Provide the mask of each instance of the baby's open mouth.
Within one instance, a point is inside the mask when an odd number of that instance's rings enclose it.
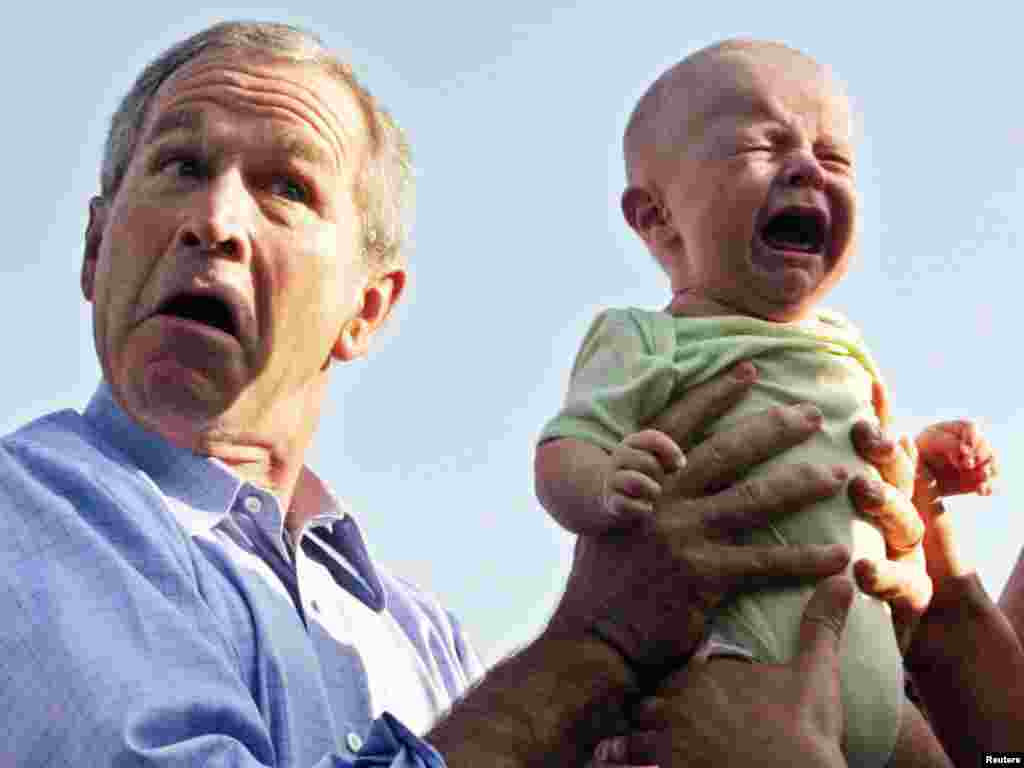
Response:
[[[772,215],[760,230],[761,239],[769,247],[779,250],[809,253],[822,253],[825,249],[829,233],[829,224],[827,215],[821,210],[813,208],[786,208]]]

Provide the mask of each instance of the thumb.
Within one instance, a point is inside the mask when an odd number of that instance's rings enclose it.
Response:
[[[797,682],[801,689],[805,712],[820,730],[822,736],[834,742],[837,752],[843,737],[844,715],[840,692],[839,655],[840,641],[854,594],[852,581],[840,576],[834,576],[821,583],[806,606],[800,628],[800,650],[796,659]]]
[[[800,628],[800,649],[797,663],[811,678],[819,678],[824,675],[834,679],[838,674],[839,644],[854,594],[852,582],[842,576],[834,576],[821,583],[806,606]]]

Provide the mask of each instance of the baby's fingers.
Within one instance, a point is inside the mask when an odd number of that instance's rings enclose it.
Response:
[[[666,433],[653,429],[647,429],[627,436],[622,443],[631,448],[646,452],[656,457],[665,473],[672,473],[682,468],[685,463],[685,458],[681,449],[675,441]]]
[[[613,495],[619,495],[630,498],[652,502],[660,496],[662,490],[660,483],[642,472],[619,469],[613,475],[609,484],[608,491]]]
[[[957,470],[948,466],[931,470],[935,476],[941,496],[950,496],[962,494],[975,493],[984,496],[991,495],[993,489],[992,482],[997,474],[995,461],[991,459],[989,461],[979,464],[970,469]]]
[[[619,493],[609,495],[605,503],[607,510],[612,516],[611,527],[616,528],[631,526],[638,521],[650,517],[653,513],[653,503],[646,500],[625,496]]]
[[[980,429],[974,422],[967,420],[956,420],[937,423],[926,428],[918,437],[916,441],[922,457],[930,466],[937,466],[946,463],[959,469],[973,469],[992,457],[992,448],[983,436]]]
[[[652,479],[660,485],[664,480],[666,473],[658,458],[648,451],[630,446],[627,442],[629,438],[614,449],[612,456],[612,464],[615,473],[628,472],[633,472],[642,474]]]

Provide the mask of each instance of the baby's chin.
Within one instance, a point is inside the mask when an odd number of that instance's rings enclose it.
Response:
[[[745,308],[745,314],[771,322],[784,323],[797,323],[813,318],[821,297],[815,290],[790,290],[781,294],[757,296],[758,301],[751,301]]]
[[[764,285],[758,292],[736,297],[727,303],[731,310],[728,314],[745,316],[776,323],[796,323],[813,318],[819,301],[818,293],[807,286],[798,284],[797,286],[786,286],[786,290],[764,290]],[[795,278],[787,277],[787,281],[800,282]]]
[[[732,296],[720,294],[715,297],[704,295],[691,291],[677,292],[669,309],[671,315],[683,317],[749,317],[771,322],[798,322],[813,315],[814,304],[779,304],[748,295],[738,295]]]
[[[746,314],[775,322],[797,322],[813,315],[814,309],[827,292],[832,283],[822,255],[813,255],[805,259],[788,259],[784,262],[777,261],[767,266],[757,260],[753,254],[751,273],[748,277],[750,283],[737,289],[736,304],[744,309]]]

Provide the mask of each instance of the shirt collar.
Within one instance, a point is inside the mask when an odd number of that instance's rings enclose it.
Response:
[[[283,514],[271,493],[243,480],[219,460],[180,448],[136,423],[117,404],[107,383],[102,381],[83,415],[104,441],[148,476],[170,501],[170,509],[181,526],[192,535],[207,533],[225,521],[239,501],[239,495],[254,489],[273,504],[264,504],[265,514],[250,516],[273,540],[284,546]],[[305,552],[328,569],[338,583],[375,611],[382,611],[386,605],[385,591],[367,550],[357,524],[328,486],[311,470],[304,465],[296,482],[291,503],[311,512],[303,530],[322,529],[315,546],[303,542]],[[337,554],[350,563],[358,579],[333,559]],[[327,544],[333,555],[321,556],[323,544]]]
[[[153,481],[164,495],[180,503],[171,505],[175,518],[191,533],[206,532],[220,523],[230,512],[243,488],[249,485],[219,460],[197,454],[174,445],[159,435],[146,429],[133,420],[115,401],[108,384],[103,380],[88,404],[84,416],[107,443],[121,452]],[[314,511],[307,526],[331,528],[334,521],[346,518],[347,510],[326,485],[307,467],[303,467],[295,488],[293,503]],[[283,530],[283,515],[279,510],[272,520],[265,516],[257,521],[279,540]]]

